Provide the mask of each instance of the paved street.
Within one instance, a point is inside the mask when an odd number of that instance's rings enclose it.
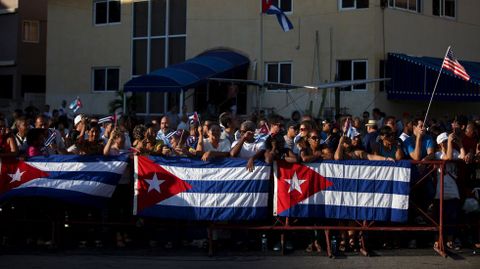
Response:
[[[344,268],[406,268],[410,269],[421,268],[480,268],[480,254],[474,255],[471,250],[465,250],[445,259],[426,249],[418,250],[402,250],[380,251],[374,252],[372,257],[365,257],[352,254],[334,259],[329,258],[323,255],[307,255],[299,251],[287,256],[281,256],[277,253],[270,253],[263,255],[257,252],[249,253],[220,253],[216,256],[210,258],[202,253],[179,252],[157,253],[148,250],[122,251],[81,251],[50,253],[33,253],[24,255],[19,253],[13,253],[0,255],[0,268],[47,268],[51,269],[62,268],[74,269],[79,268],[85,269],[92,268],[139,268],[143,269],[154,268],[220,268],[224,269],[247,268],[333,268],[337,269]]]

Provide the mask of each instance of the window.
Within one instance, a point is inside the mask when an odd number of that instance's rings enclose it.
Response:
[[[92,91],[96,92],[115,91],[119,91],[119,68],[106,68],[102,67],[100,68],[93,68],[92,73]]]
[[[291,84],[292,82],[292,66],[291,62],[277,62],[273,63],[266,63],[266,67],[265,65],[266,71],[266,81],[270,82],[279,83]]]
[[[94,25],[100,25],[116,23],[120,23],[121,11],[121,2],[118,0],[102,0],[94,1]]]
[[[292,2],[294,0],[272,0],[272,4],[276,6],[280,9],[285,12],[292,12],[292,7],[293,9]]]
[[[158,69],[164,68],[174,64],[185,61],[186,45],[186,0],[151,0],[149,1],[139,1],[133,2],[132,65],[132,76],[137,76],[146,74]],[[170,104],[174,104],[178,99],[177,93],[145,93],[139,94],[135,93],[136,107],[136,112],[142,114],[161,114],[166,112]]]
[[[416,12],[421,12],[421,0],[389,0],[388,5],[389,3],[389,7],[395,8],[408,10]]]
[[[368,65],[368,61],[364,60],[338,60],[337,63],[337,80],[341,81],[350,80],[362,80],[367,79]],[[360,84],[356,85],[352,85],[342,89],[342,90],[347,91],[362,91],[367,90],[366,84]]]
[[[9,99],[10,99],[14,96],[12,96],[13,92],[13,75],[0,75],[0,98]]]
[[[457,16],[455,15],[456,9],[456,0],[433,0],[432,5],[433,3],[432,9],[433,7],[433,15],[438,16],[454,18]]]
[[[35,21],[25,20],[23,23],[22,32],[23,30],[23,42],[36,43],[40,42],[39,41],[40,36],[39,21]]]
[[[357,9],[368,8],[369,6],[369,0],[339,0],[339,8],[342,9]]]

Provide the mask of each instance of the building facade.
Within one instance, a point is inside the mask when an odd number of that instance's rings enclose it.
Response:
[[[129,79],[182,61],[214,48],[227,48],[241,53],[250,59],[251,64],[245,78],[303,85],[315,85],[326,81],[376,78],[384,75],[384,63],[389,52],[442,58],[448,45],[452,45],[459,59],[480,62],[480,20],[476,14],[480,7],[480,2],[456,0],[283,0],[273,1],[283,9],[294,25],[294,29],[286,33],[282,31],[275,16],[261,15],[261,0],[175,0],[125,1],[102,0],[96,1],[50,0],[48,4],[47,103],[57,107],[62,100],[80,96],[88,113],[104,114],[108,112],[108,104]],[[330,116],[336,101],[343,112],[358,115],[375,107],[396,115],[406,111],[412,114],[427,109],[424,101],[402,101],[388,100],[382,84],[368,84],[344,88],[336,97],[333,89],[323,91],[301,90],[260,90],[254,87],[248,87],[245,100],[238,104],[248,113],[257,108],[274,111],[288,117],[293,110],[308,111],[315,115]],[[178,101],[178,94],[148,93],[135,95],[138,113],[161,114]],[[450,112],[478,110],[475,103],[448,103]],[[185,102],[194,109],[201,105],[187,93]],[[444,102],[432,107],[433,114],[444,114]]]
[[[46,66],[47,0],[34,1],[16,0],[1,0],[0,5],[0,96],[1,111],[7,112],[17,108],[21,108],[30,104],[41,105],[45,102],[46,77]]]

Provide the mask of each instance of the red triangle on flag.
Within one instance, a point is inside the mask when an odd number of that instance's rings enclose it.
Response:
[[[192,186],[168,171],[145,156],[138,156],[138,180],[136,186],[137,208],[137,212],[154,205],[162,201],[192,188]]]
[[[277,178],[276,176],[277,184],[277,206],[276,210],[277,214],[285,211],[318,192],[324,190],[333,185],[333,183],[307,166],[295,163],[289,163],[281,161],[277,163]]]
[[[32,166],[21,160],[18,160],[14,158],[2,158],[1,162],[0,181],[0,194],[4,193],[25,183],[33,180],[39,178],[48,178],[49,174]]]

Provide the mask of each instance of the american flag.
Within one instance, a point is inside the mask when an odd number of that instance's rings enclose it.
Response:
[[[442,67],[447,69],[451,71],[456,75],[469,82],[470,78],[470,77],[463,66],[461,65],[455,57],[452,50],[450,48],[447,53],[443,62],[443,66]]]

